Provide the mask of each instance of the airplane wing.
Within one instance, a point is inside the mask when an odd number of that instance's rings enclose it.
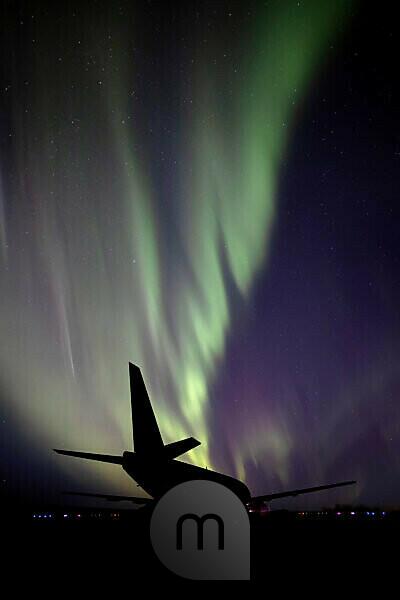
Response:
[[[356,483],[356,481],[346,481],[337,483],[319,486],[300,489],[271,494],[264,495],[255,497],[252,497],[250,502],[266,502],[277,499],[287,497],[294,497],[303,494],[311,493],[343,486],[352,485]]]
[[[57,449],[52,449],[57,453],[63,455],[81,458],[98,461],[122,465],[123,461],[123,457],[110,455],[82,452],[73,451]]]
[[[153,502],[153,499],[144,497],[121,496],[115,495],[105,494],[89,493],[69,491],[64,491],[63,494],[81,496],[91,497],[105,499],[109,501],[128,501],[133,502],[137,504],[143,505],[147,505]]]

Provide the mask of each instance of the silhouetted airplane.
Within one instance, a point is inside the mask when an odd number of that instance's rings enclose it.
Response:
[[[172,487],[186,481],[195,480],[210,480],[224,485],[236,494],[249,509],[255,508],[266,502],[276,499],[329,489],[356,483],[355,481],[349,481],[252,497],[248,488],[244,483],[232,477],[204,468],[176,460],[177,457],[198,446],[201,443],[192,437],[164,445],[148,395],[140,369],[136,366],[129,363],[134,452],[126,451],[121,456],[53,449],[59,454],[120,465],[136,483],[153,498],[123,496],[78,492],[67,492],[74,495],[95,497],[115,501],[129,501],[142,505],[150,503],[159,498]]]

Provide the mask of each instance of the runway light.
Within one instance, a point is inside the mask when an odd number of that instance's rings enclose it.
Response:
[[[355,512],[352,511],[350,514],[353,516],[355,515]]]

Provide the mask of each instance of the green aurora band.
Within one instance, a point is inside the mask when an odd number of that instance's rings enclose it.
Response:
[[[229,291],[234,286],[242,298],[248,298],[256,277],[267,264],[276,215],[280,166],[300,104],[345,16],[345,2],[275,2],[269,9],[258,9],[257,26],[242,38],[236,73],[224,73],[223,65],[210,63],[217,48],[199,49],[191,74],[193,103],[182,110],[177,151],[177,197],[165,200],[169,218],[160,208],[160,191],[152,179],[147,156],[139,150],[140,133],[131,114],[133,61],[128,61],[130,37],[127,27],[110,32],[110,22],[100,19],[87,33],[82,23],[80,41],[62,40],[73,47],[72,55],[58,59],[39,44],[32,60],[33,77],[28,92],[30,110],[23,114],[15,108],[14,127],[19,175],[12,192],[14,202],[25,202],[36,218],[34,228],[25,234],[24,223],[19,224],[24,245],[12,270],[8,262],[9,252],[2,251],[3,290],[2,336],[10,342],[1,348],[1,362],[8,387],[14,391],[13,407],[42,453],[53,446],[117,453],[131,446],[127,360],[141,365],[166,443],[192,434],[203,443],[186,458],[199,464],[212,466],[212,447],[218,443],[209,436],[210,405],[209,390],[217,376],[231,327],[232,301]],[[271,452],[269,467],[284,481],[291,442],[290,432],[259,417],[256,422],[243,424],[243,439],[229,440],[237,475],[246,478],[246,463]],[[65,458],[61,466],[93,485],[129,491],[129,481],[112,466],[83,464]],[[85,55],[86,72],[79,81],[73,61]],[[41,125],[30,119],[30,113],[41,114]],[[6,227],[0,227],[1,240],[7,240]],[[18,65],[14,64],[12,78],[18,78]],[[21,281],[21,273],[31,273]],[[21,374],[19,364],[27,365]]]

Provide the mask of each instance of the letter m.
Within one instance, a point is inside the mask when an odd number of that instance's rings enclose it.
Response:
[[[183,546],[183,525],[185,521],[192,520],[197,524],[197,550],[204,550],[204,523],[208,520],[213,520],[217,523],[218,529],[218,550],[224,550],[224,523],[221,517],[215,514],[209,513],[201,517],[192,513],[187,513],[178,518],[176,529],[176,544],[177,550],[182,550]]]

